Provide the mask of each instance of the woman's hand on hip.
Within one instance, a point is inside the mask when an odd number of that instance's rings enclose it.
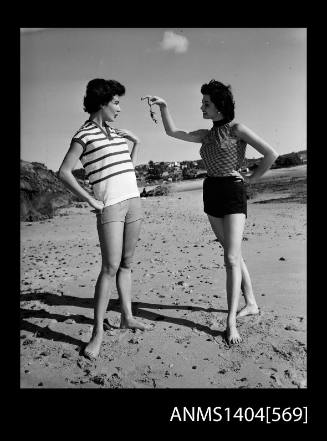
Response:
[[[127,139],[135,143],[139,143],[140,142],[139,138],[130,131],[125,129],[117,129],[119,128],[115,129],[118,135]]]
[[[255,178],[253,178],[253,173],[240,173],[243,178],[244,182],[247,184],[253,184],[255,182]]]
[[[94,198],[90,198],[88,201],[88,203],[96,210],[91,210],[97,213],[102,211],[104,207],[104,203],[103,202],[98,200]]]

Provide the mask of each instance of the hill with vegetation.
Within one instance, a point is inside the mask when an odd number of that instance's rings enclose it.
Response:
[[[69,191],[58,177],[56,173],[48,169],[44,164],[36,162],[28,162],[21,159],[20,168],[20,219],[23,221],[37,221],[53,217],[57,209],[63,207],[67,206],[79,200],[71,191]]]
[[[63,207],[68,206],[75,202],[79,202],[81,200],[65,187],[65,186],[58,177],[57,173],[50,170],[42,163],[21,160],[20,179],[20,219],[23,221],[35,221],[53,217],[57,209]],[[137,165],[135,169],[138,185],[140,187],[150,185],[160,185],[163,183],[176,182],[189,179],[203,179],[206,175],[206,171],[204,166],[203,159],[193,161],[171,162],[156,162],[150,161],[146,164]],[[305,164],[307,157],[306,149],[301,151],[280,155],[271,168],[282,168]],[[82,187],[87,191],[91,193],[91,188],[85,174],[84,167],[73,171],[74,175]],[[253,159],[245,159],[244,168],[253,169],[259,164],[261,158]]]
[[[150,184],[159,184],[164,181],[173,182],[190,179],[199,179],[206,176],[206,172],[204,163],[202,159],[195,160],[176,162],[155,162],[151,160],[146,164],[140,164],[135,167],[136,174],[139,186]],[[278,156],[271,168],[282,168],[295,166],[305,164],[307,160],[307,150],[303,150],[298,152],[294,152]],[[246,158],[243,165],[243,169],[247,169],[252,170],[257,167],[262,158]]]

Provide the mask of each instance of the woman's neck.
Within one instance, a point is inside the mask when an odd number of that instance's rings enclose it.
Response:
[[[99,125],[101,127],[105,125],[105,121],[104,121],[100,112],[95,112],[91,114],[90,115],[89,119],[93,121]]]
[[[215,127],[219,127],[226,124],[225,120],[226,119],[222,118],[218,120],[213,120],[213,126]]]

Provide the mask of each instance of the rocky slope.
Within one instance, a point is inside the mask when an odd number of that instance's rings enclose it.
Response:
[[[21,159],[20,178],[20,217],[21,221],[35,221],[53,217],[56,211],[56,209],[70,205],[73,201],[78,201],[78,198],[69,191],[53,171],[48,169],[45,165],[37,162],[28,162]]]

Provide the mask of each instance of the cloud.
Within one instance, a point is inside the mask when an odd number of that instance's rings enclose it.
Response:
[[[48,29],[46,28],[20,28],[21,33],[34,32],[42,31]]]
[[[161,48],[164,50],[172,50],[176,52],[174,53],[183,53],[187,51],[189,43],[188,39],[185,37],[177,34],[172,31],[165,31],[164,34],[163,39],[160,44]]]

